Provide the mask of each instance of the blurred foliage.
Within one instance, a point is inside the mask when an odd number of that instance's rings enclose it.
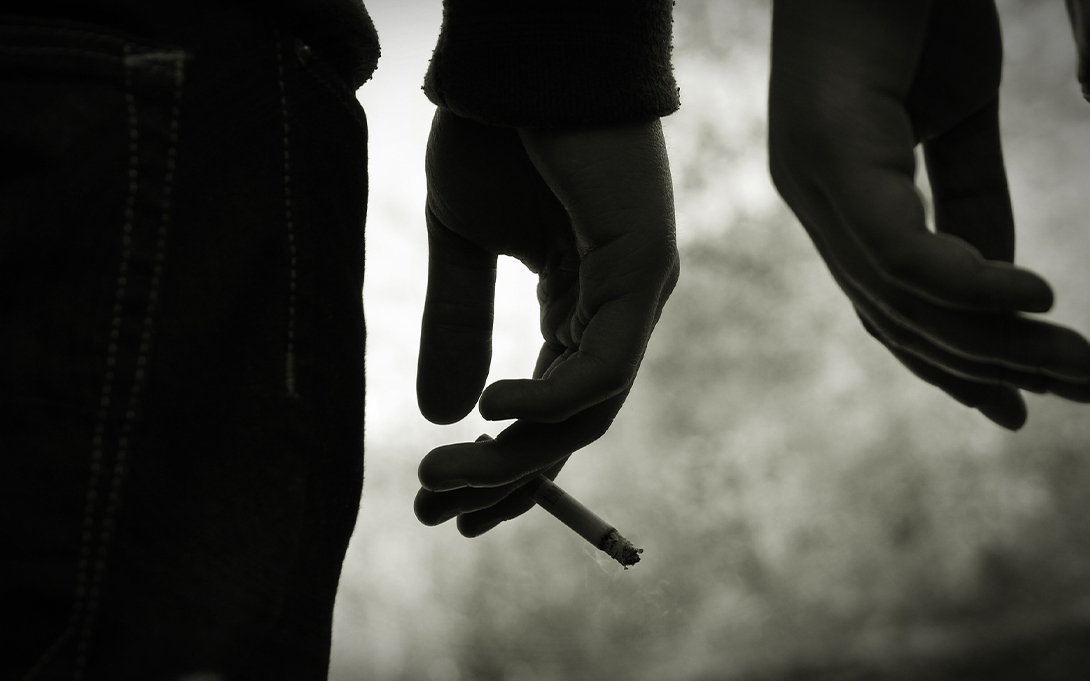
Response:
[[[631,398],[608,435],[572,460],[560,482],[589,506],[614,517],[621,532],[646,549],[642,563],[622,572],[542,513],[533,512],[476,540],[467,559],[444,553],[466,541],[447,533],[416,558],[417,601],[406,595],[399,622],[371,617],[359,636],[415,636],[392,667],[368,669],[364,655],[335,658],[333,679],[527,680],[560,679],[1082,679],[1090,662],[1090,424],[1086,407],[1029,395],[1030,425],[1012,435],[912,377],[863,331],[797,223],[775,196],[765,170],[763,120],[770,10],[768,1],[680,0],[676,7],[675,61],[685,108],[665,122],[675,172],[683,277],[659,324]],[[1061,3],[1006,0],[999,3],[1008,45],[1002,116],[1023,257],[1053,282],[1061,302],[1056,315],[1085,332],[1090,331],[1084,179],[1090,176],[1090,110],[1074,84],[1073,50]],[[381,602],[383,586],[356,584],[362,612]]]

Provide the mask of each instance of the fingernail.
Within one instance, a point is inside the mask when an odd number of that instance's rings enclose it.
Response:
[[[490,436],[491,435],[486,434],[482,434],[474,441],[477,442],[492,441],[495,439]]]

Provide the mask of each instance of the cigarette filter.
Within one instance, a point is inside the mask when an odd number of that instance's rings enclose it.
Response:
[[[577,533],[597,548],[603,551],[619,562],[625,569],[638,562],[643,549],[636,548],[614,528],[546,477],[539,476],[524,488],[536,503]]]

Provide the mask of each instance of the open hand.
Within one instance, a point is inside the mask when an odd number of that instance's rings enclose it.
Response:
[[[804,225],[839,285],[851,300],[865,327],[916,375],[1008,429],[1019,429],[1027,417],[1020,391],[1047,392],[1078,401],[1090,401],[1090,344],[1075,331],[1023,315],[1050,310],[1054,298],[1047,282],[1034,272],[1014,266],[1014,226],[999,137],[998,96],[1002,56],[998,19],[992,0],[872,2],[868,0],[775,0],[769,114],[769,142],[772,176],[778,190]],[[914,147],[921,142],[935,202],[935,234],[927,230],[924,208],[914,183]]]
[[[679,273],[669,166],[659,121],[566,131],[525,130],[486,126],[438,109],[427,150],[429,269],[417,378],[418,403],[424,416],[435,423],[451,423],[464,417],[480,399],[480,413],[489,420],[518,419],[495,438],[437,447],[421,461],[416,513],[424,524],[437,524],[457,516],[460,532],[472,537],[527,510],[534,502],[514,490],[542,472],[553,478],[570,454],[606,432],[629,392],[651,334]],[[500,254],[514,256],[539,276],[538,295],[543,342],[532,379],[499,381],[482,392],[490,363],[496,260]]]

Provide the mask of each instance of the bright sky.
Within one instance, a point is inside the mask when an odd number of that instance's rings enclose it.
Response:
[[[417,412],[414,389],[417,345],[426,284],[427,244],[423,215],[425,198],[424,155],[433,107],[420,88],[441,23],[441,2],[375,3],[368,6],[381,38],[382,54],[376,76],[357,93],[369,118],[370,190],[365,301],[368,324],[368,426],[369,458],[381,457],[381,442],[394,438],[404,441],[408,428],[413,442],[430,447],[450,440],[473,439],[484,431],[497,432],[475,413],[457,426],[440,428],[429,425]],[[538,347],[535,278],[517,262],[502,258],[497,289],[497,324],[493,364],[495,377],[522,377],[531,371]]]
[[[336,616],[335,638],[339,655],[368,660],[368,669],[384,669],[394,676],[408,655],[432,655],[439,664],[446,660],[441,649],[423,651],[422,640],[445,645],[444,636],[428,636],[424,629],[444,621],[429,609],[436,600],[427,594],[436,561],[472,561],[470,547],[449,524],[439,528],[425,528],[414,517],[411,504],[417,488],[415,471],[421,457],[438,445],[474,439],[483,432],[495,435],[504,425],[485,422],[475,411],[456,426],[433,426],[419,414],[415,397],[416,360],[427,273],[427,244],[424,216],[425,195],[424,154],[434,108],[420,89],[440,27],[442,2],[368,2],[368,8],[380,36],[383,52],[374,78],[356,93],[368,116],[370,189],[367,228],[367,259],[364,298],[368,325],[366,482],[357,529],[346,560]],[[526,377],[532,369],[540,341],[537,329],[536,278],[514,260],[501,257],[498,276],[491,382],[500,377]],[[456,675],[438,673],[437,679],[458,679]],[[411,637],[403,632],[407,625],[415,632]]]

